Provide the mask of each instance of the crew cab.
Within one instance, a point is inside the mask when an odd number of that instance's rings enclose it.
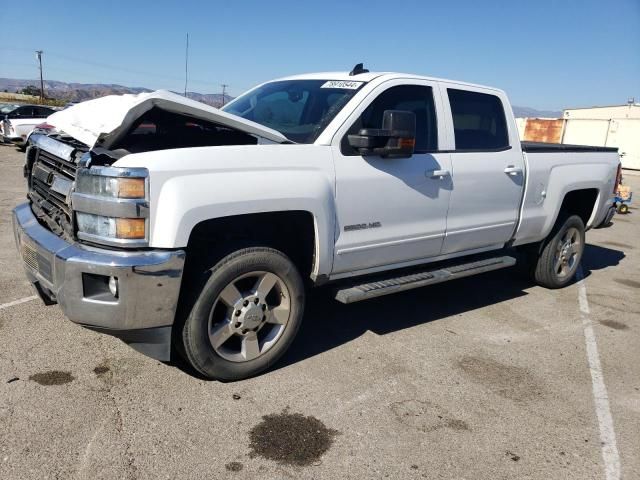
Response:
[[[143,353],[164,361],[178,353],[205,377],[234,381],[259,373],[274,363],[289,347],[302,323],[307,288],[332,283],[337,301],[348,303],[511,266],[516,262],[515,252],[528,263],[533,280],[546,288],[561,288],[572,281],[584,250],[586,229],[610,225],[614,214],[613,195],[621,169],[616,149],[521,143],[507,95],[499,89],[455,81],[398,73],[371,73],[359,65],[350,72],[312,74],[289,77],[261,84],[219,110],[166,91],[109,97],[88,101],[50,116],[47,120],[67,137],[36,135],[26,155],[25,174],[29,186],[28,201],[13,210],[15,237],[28,277],[46,304],[58,303],[69,319],[88,328],[116,336]]]
[[[38,105],[16,105],[15,107],[3,113],[3,140],[6,142],[11,142],[20,147],[24,147],[31,132],[37,125],[43,123],[43,120],[56,111],[51,108]]]

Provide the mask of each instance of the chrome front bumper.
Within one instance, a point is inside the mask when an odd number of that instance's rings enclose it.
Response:
[[[26,273],[45,303],[58,303],[67,317],[74,322],[93,329],[119,337],[136,349],[161,360],[169,360],[171,329],[176,312],[185,257],[184,250],[118,251],[88,247],[80,244],[67,242],[39,224],[27,202],[13,209],[13,225],[16,244],[23,260]],[[96,294],[91,279],[116,277],[118,281],[118,296],[110,298],[102,294]]]

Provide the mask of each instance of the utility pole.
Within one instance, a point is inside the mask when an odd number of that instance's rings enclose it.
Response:
[[[189,35],[187,32],[186,37],[186,42],[185,63],[185,77],[184,94],[185,98],[187,95],[188,73],[188,63],[189,43]]]
[[[39,62],[40,78],[40,103],[42,104],[44,100],[44,92],[43,81],[42,60],[41,56],[42,58],[43,51],[41,50],[37,50],[36,53]]]
[[[226,105],[225,104],[226,94],[226,88],[230,85],[226,84],[221,84],[222,90],[222,106]]]

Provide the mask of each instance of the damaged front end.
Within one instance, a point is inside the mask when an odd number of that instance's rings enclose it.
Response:
[[[127,198],[110,191],[90,191],[93,187],[103,183],[107,186],[120,184],[119,177],[146,179],[147,172],[111,168],[118,160],[129,154],[168,149],[231,145],[248,145],[289,142],[282,134],[261,125],[169,92],[158,91],[139,95],[110,96],[84,102],[52,115],[46,120],[60,132],[54,135],[34,134],[27,153],[24,172],[28,181],[31,209],[40,223],[56,235],[68,241],[80,240],[101,245],[132,247],[148,246],[147,220],[132,220],[148,218],[148,196],[143,192],[142,197]],[[122,229],[128,231],[118,238],[118,217],[131,220]]]
[[[45,135],[37,134],[32,137],[32,145],[27,149],[24,171],[28,184],[28,197],[34,214],[40,223],[44,225],[55,234],[67,240],[74,240],[74,217],[70,201],[81,157],[90,150],[87,146],[70,138],[63,141]]]
[[[184,249],[151,249],[149,238],[150,201],[149,170],[143,167],[118,167],[117,161],[130,154],[156,150],[225,145],[253,145],[261,143],[282,143],[287,140],[279,133],[249,121],[168,92],[154,92],[149,94],[106,97],[82,103],[50,116],[46,122],[55,126],[58,134],[33,134],[23,170],[28,183],[28,202],[16,207],[13,212],[14,235],[28,278],[46,304],[58,303],[69,319],[86,327],[116,336],[140,351],[160,360],[169,360],[171,333],[179,296],[185,257]]]

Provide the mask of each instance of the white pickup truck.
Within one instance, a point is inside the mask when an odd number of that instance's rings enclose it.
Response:
[[[507,96],[500,89],[400,73],[370,73],[359,65],[351,72],[299,75],[261,84],[219,110],[168,92],[107,97],[83,103],[50,116],[46,121],[69,136],[38,136],[26,154],[25,174],[29,184],[28,200],[13,211],[15,237],[28,277],[46,304],[58,303],[71,321],[118,337],[143,353],[166,362],[177,351],[203,376],[225,380],[241,379],[267,369],[287,350],[301,325],[307,287],[333,282],[337,301],[348,303],[514,265],[516,251],[524,252],[535,282],[549,288],[563,287],[573,279],[584,249],[586,229],[609,225],[614,214],[613,193],[621,170],[616,149],[521,143]]]

